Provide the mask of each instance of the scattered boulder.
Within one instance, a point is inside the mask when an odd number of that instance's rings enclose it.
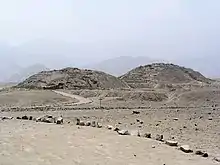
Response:
[[[193,151],[194,150],[190,149],[189,145],[182,145],[180,148],[180,150],[186,153],[192,153]]]
[[[110,125],[109,126],[108,124],[107,129],[112,130],[114,129],[114,127]]]
[[[97,123],[97,128],[102,128],[102,124],[101,123]]]
[[[28,116],[24,115],[26,116],[22,116],[21,119],[24,120],[28,120],[29,119]]]
[[[209,156],[208,153],[204,153],[202,156],[202,157],[207,158]]]
[[[85,122],[84,121],[80,121],[79,124],[79,126],[85,126]]]
[[[142,136],[145,138],[151,138],[151,133],[146,133]]]
[[[162,139],[164,139],[163,135],[161,135],[157,134],[156,136],[156,140],[159,141],[163,142],[164,140]]]
[[[114,131],[118,132],[120,130],[117,126],[116,128],[115,126]]]
[[[63,118],[62,117],[58,117],[57,119],[56,117],[55,123],[58,124],[63,124]]]
[[[4,117],[0,117],[2,120],[12,120],[13,118],[14,117],[2,116]]]
[[[214,157],[213,161],[214,160],[218,162],[220,162],[220,157]]]
[[[97,125],[96,121],[92,121],[91,126],[92,127],[96,127]]]
[[[205,153],[200,150],[199,150],[194,153],[197,155],[203,156],[202,155]]]
[[[167,140],[166,143],[167,145],[172,146],[178,147],[176,146],[178,146],[178,142],[176,141]]]
[[[179,120],[179,118],[175,118],[172,120],[177,121]]]
[[[130,135],[129,131],[127,130],[121,130],[117,131],[119,135]]]
[[[76,121],[76,125],[79,125],[80,123],[80,119],[77,118]]]
[[[138,111],[133,111],[132,115],[133,114],[140,114],[140,112]]]
[[[85,126],[91,126],[91,122],[89,121],[88,120],[85,124]]]
[[[20,120],[21,118],[22,117],[17,117],[16,119]]]
[[[29,120],[33,120],[33,116],[29,116]]]
[[[38,117],[34,120],[36,120],[36,122],[41,122],[41,117]]]

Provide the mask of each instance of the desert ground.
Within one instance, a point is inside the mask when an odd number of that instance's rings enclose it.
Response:
[[[219,100],[220,90],[213,88],[207,88],[181,92],[170,92],[167,99],[163,100],[164,94],[163,90],[142,91],[137,90],[133,91],[129,90],[79,90],[81,91],[61,90],[56,91],[50,90],[2,90],[0,93],[0,100],[1,116],[11,116],[15,118],[13,120],[0,120],[0,164],[4,165],[21,164],[110,164],[153,164],[186,165],[184,164],[201,165],[218,164],[218,160],[220,155],[220,119]],[[16,117],[20,117],[25,115],[36,117],[45,115],[62,116],[64,120],[64,124],[60,125],[45,123],[40,123],[33,121],[18,120]],[[157,134],[164,136],[164,140],[171,140],[176,141],[181,145],[188,145],[195,153],[185,153],[179,150],[179,147],[171,147],[162,142],[155,140]],[[77,118],[83,121],[95,121],[102,124],[102,128],[97,128],[81,126],[76,125]],[[117,132],[107,129],[108,124],[123,130],[127,130],[134,136],[120,136]],[[137,137],[137,131],[141,134],[148,133],[152,133],[152,138]],[[196,155],[195,152],[200,150],[209,154],[207,158]]]

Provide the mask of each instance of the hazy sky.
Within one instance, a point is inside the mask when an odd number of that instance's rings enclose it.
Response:
[[[0,44],[15,46],[25,52],[38,54],[43,57],[46,55],[56,57],[56,51],[58,56],[63,53],[68,59],[75,58],[81,60],[87,56],[89,60],[101,59],[123,55],[142,56],[173,59],[177,58],[207,56],[215,56],[219,54],[220,32],[220,0],[0,0]],[[4,54],[0,54],[0,58],[4,56]]]

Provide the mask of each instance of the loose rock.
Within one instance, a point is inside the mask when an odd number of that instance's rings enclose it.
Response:
[[[159,141],[163,142],[164,141],[163,138],[164,138],[163,135],[161,135],[157,134],[156,136],[156,140]]]
[[[81,126],[85,126],[85,122],[84,121],[80,121],[79,124]]]
[[[192,153],[193,151],[193,149],[192,151],[188,145],[182,145],[180,148],[180,150],[186,153]]]
[[[114,127],[110,125],[109,126],[108,124],[107,129],[112,130],[113,130]]]
[[[133,114],[140,114],[140,112],[138,111],[133,111]]]
[[[97,123],[97,128],[102,128],[102,124],[101,123]]]
[[[96,121],[92,121],[91,125],[92,127],[96,127],[97,123],[96,125]]]
[[[119,130],[118,133],[120,135],[130,135],[130,134],[128,130]]]
[[[146,138],[151,138],[151,133],[146,133],[142,136]]]
[[[166,143],[167,145],[172,146],[178,146],[178,142],[176,141],[167,140]]]
[[[214,160],[218,162],[220,162],[220,157],[216,157],[212,160]]]
[[[88,120],[85,124],[85,126],[90,126],[91,124],[90,120],[89,122]]]
[[[28,120],[28,116],[25,115],[24,117],[23,115],[21,119],[24,120]]]
[[[63,118],[62,117],[58,117],[55,122],[57,123],[55,124],[63,124]]]

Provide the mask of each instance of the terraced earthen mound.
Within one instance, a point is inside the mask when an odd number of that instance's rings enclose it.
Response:
[[[177,84],[198,83],[209,83],[212,81],[211,80],[205,77],[200,73],[188,68],[177,66],[179,65],[169,64],[160,63],[156,63],[151,65],[141,66],[136,68],[130,71],[126,74],[120,77],[120,79],[128,83],[129,86],[133,88],[149,88],[162,87],[160,88],[168,87],[173,84]]]
[[[123,88],[127,88],[128,86],[126,83],[119,79],[111,75],[102,72],[90,70],[86,70],[75,68],[65,68],[65,69],[49,71],[44,71],[34,75],[30,77],[21,83],[16,86],[20,88],[43,89],[108,89]]]

